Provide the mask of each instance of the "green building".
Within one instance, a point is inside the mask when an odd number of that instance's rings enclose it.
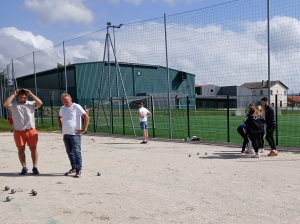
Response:
[[[72,97],[74,102],[90,106],[91,99],[119,99],[126,96],[129,98],[140,96],[153,96],[155,106],[162,109],[167,108],[168,92],[168,77],[167,68],[157,65],[151,65],[127,63],[119,62],[117,67],[115,63],[105,62],[103,67],[103,62],[92,62],[88,63],[83,63],[73,64],[66,66],[66,75],[64,67],[59,67],[49,70],[17,78],[17,83],[18,87],[33,89],[37,88],[38,95],[43,101],[45,105],[50,105],[51,99],[55,105],[61,105],[60,96],[62,93],[67,91]],[[170,104],[172,109],[177,108],[182,108],[186,107],[186,100],[189,96],[191,106],[194,105],[195,87],[195,75],[173,69],[169,69],[170,95]]]

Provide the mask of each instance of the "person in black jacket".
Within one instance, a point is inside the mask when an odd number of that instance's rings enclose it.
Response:
[[[249,106],[250,112],[248,116],[245,121],[246,127],[246,133],[249,137],[252,143],[252,145],[255,151],[255,155],[251,157],[255,158],[259,158],[260,156],[259,147],[260,149],[260,139],[261,135],[263,132],[263,126],[261,117],[255,105],[254,104]]]
[[[266,107],[265,108],[265,120],[262,122],[266,124],[266,139],[269,144],[271,148],[271,152],[267,155],[270,156],[277,156],[278,154],[275,143],[274,139],[273,134],[277,126],[276,122],[274,118],[274,110],[269,104],[267,97],[263,97],[261,100],[262,106]]]

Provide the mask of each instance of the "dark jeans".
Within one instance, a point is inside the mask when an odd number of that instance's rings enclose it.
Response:
[[[69,158],[72,169],[76,169],[74,170],[79,171],[82,169],[82,165],[81,146],[81,135],[69,135],[65,134],[63,137],[63,139],[65,146],[67,154]]]
[[[245,148],[248,142],[248,138],[244,131],[242,127],[238,127],[237,130],[239,134],[240,134],[243,139],[242,151],[243,150],[245,150]]]
[[[251,140],[253,148],[257,154],[260,146],[260,142],[261,134],[259,133],[257,134],[249,134],[249,139]]]
[[[266,132],[266,139],[269,144],[271,148],[271,150],[276,150],[276,147],[273,135],[276,128],[277,127],[272,126],[274,127],[268,127],[267,125]]]

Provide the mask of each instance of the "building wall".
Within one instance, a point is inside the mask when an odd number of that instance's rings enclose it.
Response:
[[[277,95],[277,99],[278,107],[283,107],[283,108],[287,107],[287,98],[288,90],[284,87],[279,84],[277,84],[270,88],[271,92],[270,96],[269,103],[275,106],[275,95]],[[268,97],[268,89],[264,88],[260,89],[257,89],[253,90],[253,99],[254,103],[259,104],[261,103],[261,98],[266,97],[264,96]]]
[[[102,62],[93,63],[76,64],[76,78],[79,98],[84,99],[90,99],[94,98],[98,100],[100,92],[100,98],[119,97],[125,97],[125,92],[127,96],[136,96],[142,93],[163,94],[167,93],[168,91],[167,69],[165,67],[146,65],[123,64],[119,64],[121,74],[124,85],[123,87],[119,74],[117,73],[116,66],[112,63],[109,69],[106,63],[104,67]],[[172,94],[185,94],[193,98],[194,94],[195,76],[191,74],[187,74],[187,80],[182,80],[179,74],[181,72],[171,69],[169,71],[171,87],[170,92]]]

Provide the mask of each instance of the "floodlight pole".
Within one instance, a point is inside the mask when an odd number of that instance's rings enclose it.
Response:
[[[270,4],[269,0],[267,0],[267,34],[268,50],[268,88],[267,86],[268,90],[268,99],[270,103],[271,104],[270,91],[271,84],[270,81],[271,83],[270,66]]]
[[[108,67],[108,86],[109,90],[110,112],[110,133],[113,134],[113,125],[112,102],[111,83],[110,64],[109,49],[110,45],[112,47],[113,53],[115,59],[117,74],[119,74],[123,89],[127,105],[128,105],[128,109],[131,120],[132,129],[135,137],[136,135],[133,122],[131,113],[127,96],[124,84],[121,73],[116,55],[115,48],[110,36],[109,32],[109,28],[120,28],[123,24],[118,25],[120,26],[112,26],[110,22],[107,22],[107,30],[105,44],[103,60],[103,66],[101,80],[103,81],[100,81],[100,93],[102,88],[103,82],[104,69],[105,61],[105,55],[106,49],[107,47]],[[99,92],[99,102],[101,99],[101,95]]]

